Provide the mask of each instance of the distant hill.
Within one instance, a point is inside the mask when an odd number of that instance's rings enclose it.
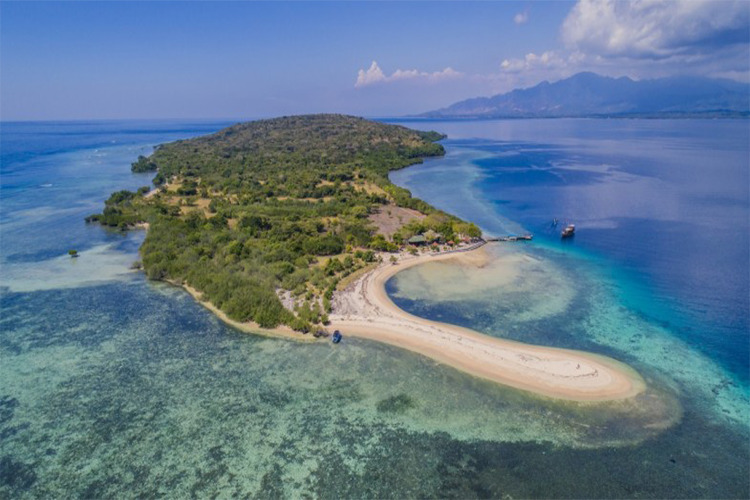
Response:
[[[545,81],[531,88],[518,89],[491,97],[479,97],[458,102],[448,107],[419,115],[427,118],[554,117],[609,116],[680,116],[689,115],[750,116],[750,85],[730,80],[695,77],[674,77],[651,80],[635,81],[627,77],[613,78],[586,72],[552,83]]]

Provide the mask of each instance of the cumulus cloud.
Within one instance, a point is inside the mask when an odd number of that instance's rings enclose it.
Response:
[[[375,60],[367,70],[359,69],[355,87],[359,88],[377,84],[408,80],[419,81],[430,83],[435,83],[443,80],[461,78],[463,74],[448,67],[441,71],[431,72],[425,72],[414,69],[406,70],[398,69],[389,76],[384,73]]]
[[[561,32],[563,40],[569,48],[610,58],[617,57],[658,60],[678,56],[708,54],[736,45],[747,45],[750,38],[750,3],[743,1],[689,0],[636,0],[627,2],[614,0],[579,0],[564,21]]]
[[[503,71],[513,73],[538,69],[558,69],[565,68],[568,64],[569,57],[567,58],[554,51],[548,51],[539,55],[532,53],[528,53],[524,58],[518,59],[507,59],[503,60],[500,66]]]
[[[586,61],[581,59],[581,54],[564,51],[547,51],[540,54],[534,53],[527,53],[524,57],[503,59],[499,67],[500,71],[486,77],[492,84],[496,91],[503,92],[511,90],[515,88],[533,86],[544,80],[556,81],[581,71],[593,70]]]
[[[611,76],[629,76],[637,79],[662,77],[678,74],[691,74],[748,81],[750,77],[750,1],[686,0],[579,0],[573,7],[561,26],[562,47],[541,53],[529,53],[520,58],[509,58],[502,61],[497,80],[516,85],[563,78],[581,71],[591,71]]]
[[[514,17],[514,23],[517,25],[521,25],[527,23],[529,18],[527,10],[523,12],[517,13]]]
[[[354,87],[360,87],[382,82],[386,80],[386,76],[378,65],[376,61],[373,61],[369,69],[365,71],[364,69],[359,69],[357,80]]]

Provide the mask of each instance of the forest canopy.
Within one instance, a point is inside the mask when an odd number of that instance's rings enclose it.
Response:
[[[432,231],[450,238],[481,235],[478,228],[430,206],[389,181],[387,173],[445,153],[437,141],[445,137],[437,132],[420,132],[401,127],[343,115],[311,115],[287,117],[237,124],[214,134],[158,146],[150,157],[139,157],[132,165],[133,172],[156,171],[154,191],[116,192],[106,201],[103,212],[86,219],[125,229],[147,222],[150,226],[141,250],[143,267],[149,278],[189,284],[236,321],[254,321],[264,328],[285,324],[303,332],[327,320],[332,292],[343,277],[372,263],[375,250],[396,251],[402,241],[416,231]],[[378,233],[368,217],[389,205],[418,211],[426,217],[405,226],[390,239]],[[292,310],[284,307],[278,295],[290,291],[296,305]]]

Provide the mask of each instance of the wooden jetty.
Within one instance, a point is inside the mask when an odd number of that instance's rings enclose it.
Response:
[[[533,239],[533,234],[526,234],[524,235],[509,235],[501,237],[487,238],[486,241],[490,242],[494,241],[499,242],[528,241]]]

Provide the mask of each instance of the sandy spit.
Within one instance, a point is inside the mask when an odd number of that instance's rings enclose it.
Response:
[[[483,266],[489,259],[484,248],[469,252],[415,256],[402,254],[395,265],[387,261],[371,272],[366,274],[334,297],[330,329],[339,329],[344,336],[356,336],[387,343],[419,353],[473,375],[540,395],[558,399],[578,401],[604,401],[630,398],[645,390],[645,382],[635,371],[626,365],[608,357],[578,351],[530,345],[492,337],[464,328],[432,321],[414,316],[398,308],[385,293],[385,284],[393,275],[410,267],[427,262],[452,259],[463,265]]]
[[[421,354],[475,376],[551,398],[576,401],[606,401],[630,398],[644,391],[647,386],[640,375],[628,366],[611,358],[579,351],[530,345],[491,337],[469,329],[416,317],[397,307],[390,299],[385,290],[385,283],[398,272],[423,263],[450,259],[458,264],[481,267],[487,264],[489,257],[483,247],[475,250],[460,253],[430,254],[414,256],[402,252],[395,264],[389,262],[390,254],[385,254],[382,264],[353,282],[346,289],[335,293],[328,331],[340,330],[344,336],[354,336],[386,343]],[[214,305],[202,298],[201,292],[184,283],[169,282],[183,288],[200,303],[225,323],[244,332],[311,343],[318,340],[311,335],[303,335],[285,326],[267,330],[252,322],[239,322],[231,319]]]

